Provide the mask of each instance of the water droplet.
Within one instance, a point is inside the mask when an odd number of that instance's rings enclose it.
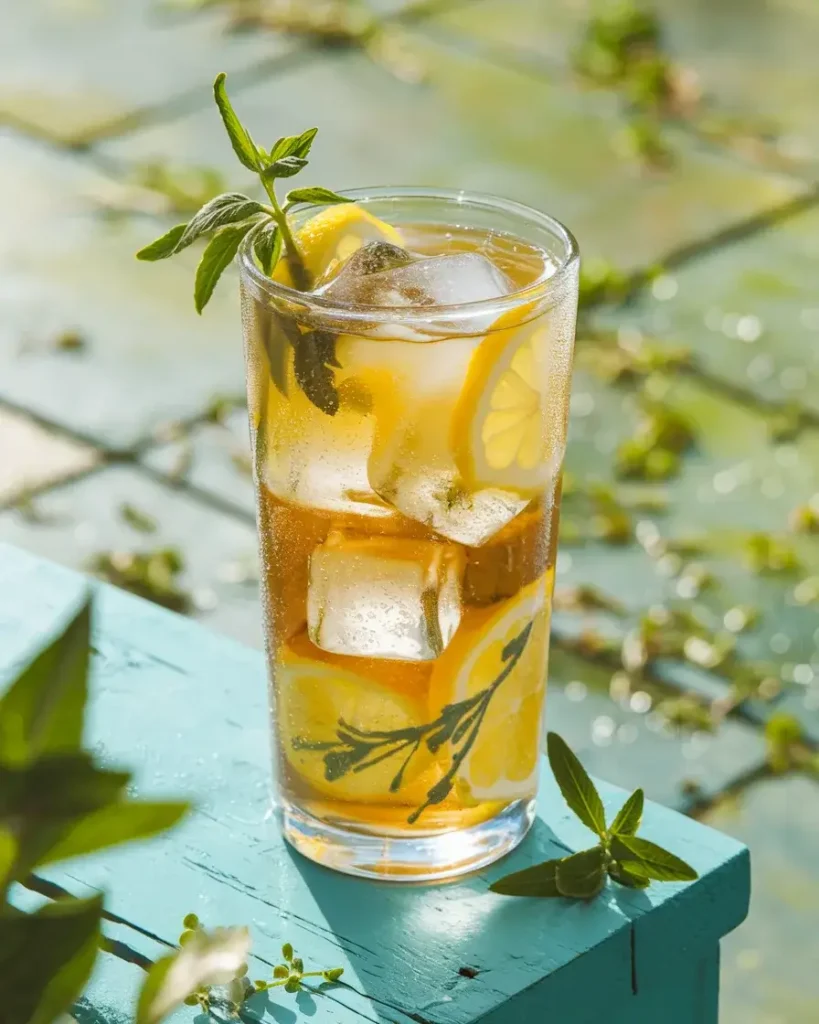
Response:
[[[813,668],[809,664],[803,663],[794,666],[792,676],[795,683],[806,686],[813,682],[815,675]]]
[[[633,712],[640,714],[644,714],[648,712],[652,705],[652,698],[646,691],[638,691],[631,695],[630,703],[630,707]]]
[[[758,340],[761,336],[763,332],[762,324],[759,318],[753,315],[741,316],[736,325],[736,337],[747,343],[752,343]]]
[[[598,716],[592,724],[592,741],[597,745],[602,746],[610,744],[616,729],[615,721],[610,716]]]

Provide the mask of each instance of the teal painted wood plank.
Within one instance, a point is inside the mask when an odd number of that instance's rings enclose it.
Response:
[[[594,1020],[603,1007],[633,1008],[632,971],[638,987],[649,988],[660,961],[701,959],[712,952],[720,936],[741,922],[748,905],[747,850],[735,841],[654,804],[647,808],[643,834],[671,847],[701,871],[703,880],[691,885],[658,885],[645,894],[611,889],[591,904],[517,900],[490,895],[486,883],[502,874],[588,844],[591,837],[565,807],[548,772],[544,772],[539,817],[529,839],[503,863],[452,886],[408,888],[338,876],[303,860],[284,845],[269,807],[269,737],[264,657],[154,606],[104,586],[97,586],[93,704],[89,739],[104,761],[134,766],[137,794],[185,793],[197,799],[200,811],[168,837],[73,863],[48,875],[73,893],[104,887],[110,911],[166,942],[175,941],[182,916],[193,909],[208,924],[249,924],[257,961],[273,961],[283,940],[291,941],[309,963],[344,967],[347,984],[316,1001],[315,1022],[359,1020],[463,1024],[485,1018],[497,1024],[518,1020],[515,1001],[523,999],[527,1013],[561,1018],[570,1005],[574,1021]],[[4,546],[0,549],[0,685],[26,650],[38,645],[78,596],[84,584],[75,574]],[[602,785],[606,808],[612,813],[625,797],[622,791]],[[465,965],[479,970],[475,979],[458,974]]]

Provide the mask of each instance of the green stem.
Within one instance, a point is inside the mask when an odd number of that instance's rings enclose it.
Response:
[[[294,238],[285,212],[278,201],[273,184],[260,176],[267,195],[270,199],[272,208],[270,212],[282,233],[288,263],[295,287],[301,291],[308,291],[313,284],[301,253]]]

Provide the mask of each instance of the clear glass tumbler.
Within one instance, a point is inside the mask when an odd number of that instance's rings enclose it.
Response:
[[[276,767],[284,835],[299,852],[338,871],[412,881],[444,878],[484,866],[515,847],[532,824],[538,779],[556,544],[578,290],[579,257],[574,238],[556,220],[518,204],[486,196],[418,189],[375,189],[348,193],[351,204],[292,211],[293,229],[322,286],[307,294],[290,288],[286,260],[270,279],[259,269],[248,242],[240,254],[243,317]],[[347,261],[363,244],[389,242],[377,267]],[[398,245],[430,259],[404,265]]]

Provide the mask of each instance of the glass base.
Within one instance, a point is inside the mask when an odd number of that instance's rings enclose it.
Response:
[[[300,853],[312,861],[342,873],[374,879],[408,882],[438,881],[452,878],[483,868],[499,859],[516,847],[526,835],[535,818],[535,800],[516,800],[495,817],[469,828],[437,834],[399,837],[374,834],[331,825],[285,801],[281,808],[283,833],[288,842]]]

